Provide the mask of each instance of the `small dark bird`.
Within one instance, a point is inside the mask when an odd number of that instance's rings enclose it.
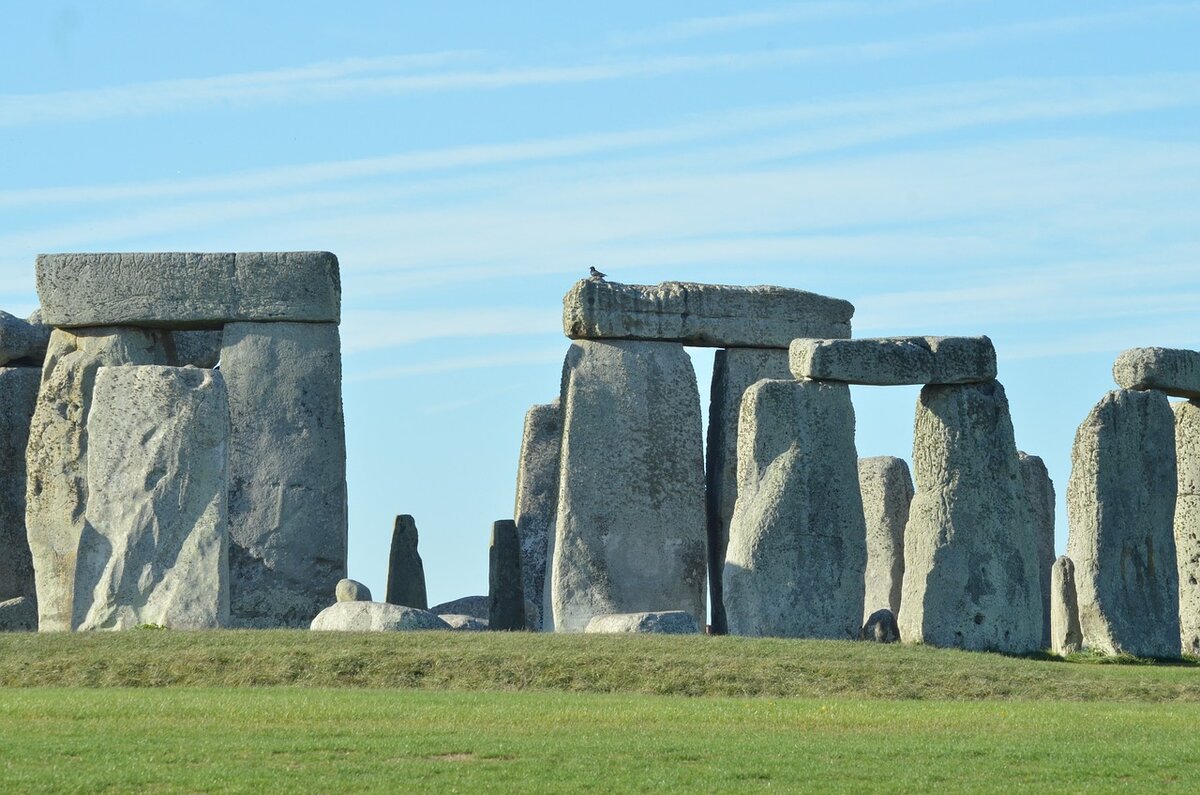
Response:
[[[593,266],[589,266],[589,272],[591,281],[604,281],[606,274],[599,271]]]

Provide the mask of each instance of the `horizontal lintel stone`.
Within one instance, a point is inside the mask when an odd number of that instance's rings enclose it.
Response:
[[[1126,349],[1114,360],[1113,375],[1116,384],[1125,389],[1144,391],[1153,389],[1162,391],[1171,396],[1196,399],[1200,397],[1200,351],[1154,347]]]
[[[277,321],[338,323],[340,319],[340,282],[337,256],[327,252],[161,253],[75,253],[38,255],[36,266],[36,279],[43,323],[60,328],[119,325],[182,329],[211,328],[233,322],[266,322]]]
[[[604,281],[581,280],[565,295],[563,321],[565,335],[572,339],[618,339],[679,342],[688,345],[715,347],[787,348],[794,337],[849,338],[854,306],[847,301],[800,290],[770,286],[741,287],[678,282],[666,282],[656,285],[630,285]]]
[[[839,339],[798,338],[791,343],[789,354],[791,372],[797,379],[829,381],[868,385],[894,385],[961,384],[991,381],[997,374],[996,352],[989,337],[923,337]]]

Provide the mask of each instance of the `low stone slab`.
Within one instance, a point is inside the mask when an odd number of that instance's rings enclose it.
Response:
[[[366,632],[423,630],[451,630],[450,625],[432,612],[387,603],[364,601],[349,601],[336,603],[318,613],[311,623],[310,629],[320,631],[343,631]]]
[[[51,327],[38,323],[32,323],[0,310],[0,365],[15,364],[30,366],[40,366],[44,359],[51,331]]]
[[[439,615],[446,614],[471,616],[486,621],[489,615],[490,605],[489,597],[485,595],[474,595],[463,597],[435,605],[428,611]]]
[[[449,625],[451,629],[458,631],[486,631],[490,628],[487,620],[468,615],[450,614],[439,614],[439,617]]]
[[[337,257],[327,252],[258,252],[254,253],[84,253],[38,255],[36,267],[36,281],[44,324],[59,327],[126,325],[171,328],[204,328],[232,322],[296,321],[337,323],[340,319],[340,281]]]
[[[37,400],[41,371],[33,367],[0,367],[0,601],[22,596],[34,597],[36,593],[32,558],[26,531],[26,451],[31,421]]]
[[[997,375],[997,364],[994,346],[988,337],[925,337],[838,339],[795,339],[789,347],[790,370],[797,379],[831,381],[868,385],[962,384],[989,381]]]
[[[368,602],[373,600],[369,588],[362,583],[355,580],[346,578],[339,581],[336,586],[335,591],[335,597],[337,602],[363,601]]]
[[[1139,390],[1159,390],[1176,397],[1200,398],[1200,351],[1152,347],[1127,349],[1119,355],[1113,364],[1113,376],[1116,383],[1124,389]]]
[[[547,585],[548,562],[552,560],[559,477],[559,458],[562,424],[560,401],[556,399],[552,403],[531,406],[526,415],[519,459],[514,513],[521,550],[522,585],[525,598],[541,608],[537,616],[526,615],[528,628],[534,631],[554,631],[550,589]]]
[[[28,597],[17,597],[0,602],[0,632],[33,632],[38,630],[38,615],[35,599]]]
[[[1074,564],[1068,556],[1059,556],[1051,566],[1050,633],[1051,639],[1049,647],[1054,653],[1064,656],[1078,651],[1082,648],[1083,637],[1080,623]]]
[[[1179,579],[1181,640],[1183,652],[1200,656],[1200,399],[1174,404],[1178,479],[1177,497],[1174,520],[1174,531]]]
[[[727,347],[787,348],[796,337],[849,338],[854,307],[849,302],[800,290],[769,286],[741,287],[665,281],[658,285],[630,285],[603,281],[583,280],[575,284],[564,299],[563,331],[571,339],[618,339],[678,342],[696,346]]]
[[[900,610],[904,567],[904,532],[914,491],[910,470],[904,459],[888,456],[859,459],[858,472],[866,529],[866,550],[867,558],[865,576],[864,620],[869,622],[870,617],[882,609],[888,609],[894,617]]]
[[[686,611],[662,611],[619,614],[596,615],[590,620],[585,629],[585,633],[630,633],[653,634],[698,634],[700,630],[693,616]]]

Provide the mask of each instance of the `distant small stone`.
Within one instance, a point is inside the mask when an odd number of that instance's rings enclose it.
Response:
[[[884,608],[877,610],[870,615],[860,632],[859,639],[880,643],[891,643],[899,641],[900,637],[896,617],[892,610]]]
[[[321,631],[372,631],[448,630],[452,627],[432,612],[386,603],[367,601],[350,601],[337,603],[321,611],[313,620],[310,629]]]
[[[17,597],[0,603],[0,632],[33,632],[38,630],[38,614],[35,600],[27,597]]]
[[[353,579],[342,579],[337,584],[335,589],[336,599],[337,602],[369,602],[373,600],[369,588],[363,584]]]
[[[489,629],[489,624],[488,620],[478,618],[474,616],[453,614],[444,614],[437,616],[449,625],[451,629],[458,631],[485,631]]]
[[[586,626],[585,633],[631,633],[654,634],[699,634],[700,630],[693,616],[687,611],[660,611],[619,614],[595,615]]]
[[[488,596],[479,595],[463,597],[432,606],[428,611],[440,615],[464,615],[487,620],[489,615],[490,601]]]

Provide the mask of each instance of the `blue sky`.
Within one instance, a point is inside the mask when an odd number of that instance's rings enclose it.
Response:
[[[341,260],[350,519],[350,573],[382,597],[392,516],[411,512],[417,519],[432,602],[485,591],[489,523],[510,516],[523,411],[556,395],[562,357],[561,296],[593,264],[625,283],[683,280],[796,287],[848,299],[856,305],[855,335],[988,333],[996,344],[1021,448],[1046,458],[1059,495],[1058,548],[1066,548],[1065,490],[1074,429],[1111,382],[1111,361],[1121,349],[1143,344],[1200,348],[1200,2],[1026,2],[566,3],[217,2],[203,1],[10,2],[0,7],[7,42],[0,52],[0,307],[24,315],[36,305],[33,264],[39,251],[331,249]],[[854,390],[860,455],[910,455],[915,388]],[[705,397],[712,352],[696,350],[693,355]]]

